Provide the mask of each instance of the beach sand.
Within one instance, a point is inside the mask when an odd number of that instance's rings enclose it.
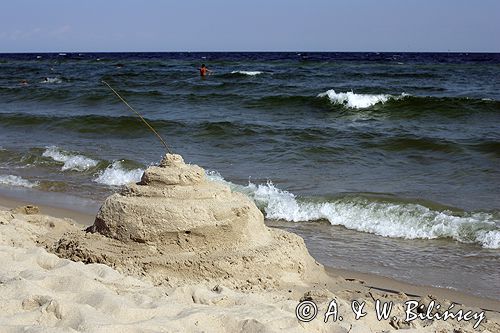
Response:
[[[452,290],[413,285],[378,276],[323,267],[310,256],[302,239],[294,234],[265,226],[262,214],[244,195],[231,192],[226,186],[205,181],[203,169],[186,164],[177,155],[171,156],[158,167],[149,167],[140,184],[131,184],[123,191],[108,197],[96,216],[48,206],[27,206],[29,202],[0,197],[0,327],[2,332],[285,332],[391,332],[403,329],[409,332],[500,332],[500,302],[468,295]],[[460,309],[479,315],[483,312],[485,319],[466,320],[418,319],[407,322],[405,302],[415,300],[427,306],[434,300],[444,312],[452,304],[451,312],[456,313]],[[296,308],[303,300],[317,303],[317,317],[309,322],[297,320]],[[394,303],[389,319],[376,320],[375,300]],[[366,315],[356,320],[351,306],[353,301],[366,304],[363,309]],[[337,305],[337,321],[331,316],[326,324],[323,315],[332,304]],[[436,314],[436,310],[423,308],[422,313]]]

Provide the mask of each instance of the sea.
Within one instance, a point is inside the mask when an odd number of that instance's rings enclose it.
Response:
[[[490,53],[210,53],[178,52],[174,53],[52,53],[0,54],[0,194],[95,213],[103,199],[127,183],[138,181],[147,166],[157,163],[165,153],[165,147],[141,121],[102,81],[106,82],[155,128],[173,152],[181,154],[187,162],[203,166],[211,180],[226,183],[234,190],[247,194],[263,212],[268,225],[297,233],[303,237],[312,255],[326,266],[382,275],[413,283],[448,288],[500,300],[500,54]],[[197,69],[204,63],[212,74],[202,78]]]

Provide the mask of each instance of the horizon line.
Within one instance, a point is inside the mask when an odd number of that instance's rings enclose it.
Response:
[[[183,51],[177,50],[179,51],[23,51],[0,51],[0,54],[52,54],[59,53],[72,54],[77,53],[81,54],[100,53],[462,53],[471,54],[469,53],[482,54],[488,53],[493,54],[498,54],[500,51],[434,51],[316,51],[297,50],[277,51],[267,51],[263,50],[253,51],[234,51],[236,50],[226,51],[217,50],[211,51]]]

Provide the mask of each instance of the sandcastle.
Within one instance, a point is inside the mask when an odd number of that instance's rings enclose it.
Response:
[[[270,242],[270,235],[261,220],[261,213],[247,197],[239,193],[234,193],[225,185],[207,181],[203,169],[195,165],[186,165],[180,155],[167,154],[158,166],[149,167],[144,173],[140,183],[130,185],[121,193],[108,197],[99,211],[91,231],[125,242],[134,242],[172,244],[183,245],[198,250],[215,245],[220,242],[240,247],[246,244],[264,244]],[[186,245],[181,241],[189,235],[189,240]]]
[[[251,200],[243,194],[231,191],[227,185],[206,179],[204,170],[200,166],[185,164],[180,155],[167,154],[158,166],[151,166],[144,173],[140,182],[126,186],[123,190],[108,197],[100,209],[93,224],[84,236],[74,233],[65,234],[54,247],[53,251],[62,256],[75,260],[104,263],[123,271],[147,276],[157,283],[175,284],[186,280],[227,282],[241,288],[259,286],[266,288],[284,284],[296,284],[323,273],[323,267],[309,255],[302,239],[295,235],[281,230],[265,227],[263,215]]]

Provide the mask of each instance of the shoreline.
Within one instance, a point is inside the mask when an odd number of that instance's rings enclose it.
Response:
[[[393,294],[405,293],[411,298],[425,297],[430,294],[439,298],[444,298],[465,306],[476,307],[485,310],[500,313],[500,300],[465,293],[458,290],[423,285],[419,285],[385,276],[378,275],[370,273],[360,272],[327,266],[324,266],[328,275],[333,278],[337,278],[342,277],[345,281],[361,283],[367,287],[382,292]],[[56,207],[42,202],[33,196],[28,198],[20,199],[19,196],[11,197],[7,195],[3,190],[0,194],[0,209],[12,209],[19,206],[30,205],[37,205],[40,209],[40,214],[47,215],[59,218],[69,218],[75,221],[79,225],[87,227],[93,224],[95,215],[88,212],[84,212],[69,208]]]
[[[5,195],[5,192],[0,192],[0,208],[12,209],[19,206],[30,205],[35,205],[40,208],[41,214],[48,215],[53,217],[62,218],[70,218],[79,224],[86,226],[90,226],[94,222],[95,214],[91,214],[90,212],[84,212],[68,208],[59,207],[41,202],[41,201],[36,199],[30,198],[21,199],[17,197],[12,197]]]

